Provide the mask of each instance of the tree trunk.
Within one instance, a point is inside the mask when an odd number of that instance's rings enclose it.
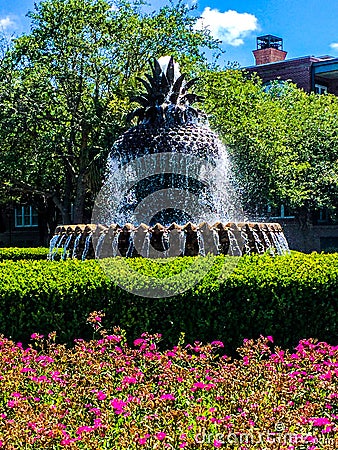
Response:
[[[297,209],[296,214],[300,227],[301,230],[307,230],[311,228],[312,224],[312,214],[310,209],[308,205],[304,204],[303,206]]]
[[[75,198],[74,203],[74,223],[76,224],[83,223],[84,213],[85,202],[86,188],[86,182],[85,177],[83,174],[79,174],[77,181]]]

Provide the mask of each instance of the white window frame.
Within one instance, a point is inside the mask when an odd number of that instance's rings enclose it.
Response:
[[[280,207],[280,215],[274,216],[269,218],[272,219],[294,219],[295,217],[294,215],[286,216],[285,213],[285,208],[284,204],[281,204]],[[269,214],[271,211],[271,206],[270,207],[269,205],[267,210]]]
[[[324,208],[326,209],[321,208],[319,211],[319,216],[318,223],[324,223],[328,222],[329,218],[328,209]]]
[[[15,228],[27,228],[38,227],[38,223],[33,223],[33,217],[37,217],[37,212],[34,210],[32,206],[29,206],[29,216],[28,221],[27,223],[27,219],[25,215],[25,208],[27,208],[27,206],[23,206],[15,208]],[[21,217],[22,219],[21,224],[18,223],[18,218]]]
[[[320,95],[325,94],[329,93],[328,92],[328,90],[327,86],[322,85],[317,83],[315,83],[315,93]]]

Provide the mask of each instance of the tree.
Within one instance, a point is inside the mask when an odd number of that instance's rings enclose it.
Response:
[[[234,161],[236,174],[243,192],[245,207],[254,214],[262,215],[268,204],[275,205],[286,204],[293,208],[302,225],[309,225],[311,211],[325,207],[331,210],[332,216],[337,207],[338,179],[338,97],[330,95],[307,94],[292,84],[275,82],[267,90],[258,78],[249,79],[244,71],[235,70],[207,71],[201,76],[206,99],[204,107],[210,115],[211,124],[219,133],[228,146]]]
[[[74,223],[82,223],[86,208],[90,207],[102,181],[105,168],[105,162],[113,141],[127,126],[125,118],[130,106],[129,99],[136,85],[135,77],[143,73],[150,57],[171,54],[189,70],[207,65],[202,47],[217,49],[218,45],[206,31],[195,31],[194,26],[197,19],[190,14],[191,10],[181,2],[176,5],[163,7],[158,13],[142,14],[141,4],[113,3],[106,0],[46,0],[39,3],[29,15],[32,21],[31,32],[16,39],[11,49],[6,54],[0,69],[0,94],[1,112],[0,129],[1,145],[0,160],[1,166],[0,173],[3,183],[15,191],[36,197],[45,204],[52,202],[61,213],[63,223],[70,223],[71,204],[74,209]]]

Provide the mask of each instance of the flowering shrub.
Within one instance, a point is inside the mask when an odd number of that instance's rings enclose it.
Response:
[[[338,430],[338,348],[313,340],[301,340],[293,353],[274,346],[272,336],[260,337],[257,341],[245,340],[239,351],[240,358],[235,360],[217,354],[224,344],[218,340],[205,345],[199,342],[184,347],[180,344],[161,353],[158,349],[159,335],[144,334],[128,347],[123,332],[116,327],[110,335],[101,328],[102,313],[93,313],[88,320],[102,336],[96,341],[77,340],[73,349],[55,343],[55,333],[51,333],[46,339],[38,333],[32,333],[33,344],[26,348],[5,338],[0,339],[1,408],[0,423],[0,448],[9,449],[141,449],[206,449],[223,447],[229,449],[303,449],[310,450],[335,448],[335,434]]]

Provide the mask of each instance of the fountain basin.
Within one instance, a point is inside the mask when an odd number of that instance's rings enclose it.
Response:
[[[274,255],[280,255],[290,251],[280,223],[240,222],[217,222],[212,225],[204,222],[197,225],[189,222],[183,226],[173,223],[168,227],[158,223],[153,227],[143,224],[137,226],[127,223],[122,226],[115,224],[108,226],[99,224],[61,225],[56,228],[54,236],[51,241],[49,257],[52,261],[62,248],[61,258],[86,259],[114,257],[118,256],[127,257],[136,257],[161,258],[181,256],[204,256],[208,254],[238,256],[254,254],[262,254],[269,250]]]

